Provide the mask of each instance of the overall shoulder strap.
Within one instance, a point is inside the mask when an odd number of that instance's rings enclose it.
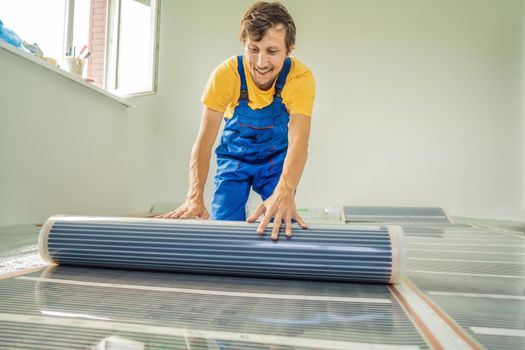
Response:
[[[274,96],[278,98],[281,98],[281,93],[286,81],[286,79],[291,67],[291,59],[290,57],[286,57],[282,68],[277,79]]]
[[[238,67],[237,67],[241,82],[240,87],[240,96],[239,100],[243,100],[247,102],[248,100],[248,91],[244,69],[243,62],[243,56],[238,54],[237,59]]]

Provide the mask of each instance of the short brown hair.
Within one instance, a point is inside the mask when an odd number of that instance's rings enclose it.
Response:
[[[267,2],[259,1],[252,5],[246,12],[241,20],[240,31],[240,39],[244,45],[248,37],[256,41],[260,41],[269,29],[281,24],[286,30],[286,34],[285,41],[288,52],[295,46],[295,41],[296,27],[292,17],[287,10],[285,6],[278,2]]]

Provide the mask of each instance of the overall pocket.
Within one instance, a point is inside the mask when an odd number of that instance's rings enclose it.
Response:
[[[239,133],[241,137],[245,138],[250,139],[255,143],[265,143],[271,140],[273,136],[274,132],[274,124],[272,118],[266,118],[254,117],[243,115],[239,115],[238,118]]]

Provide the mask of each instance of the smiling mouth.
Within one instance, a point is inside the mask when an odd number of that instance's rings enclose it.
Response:
[[[272,71],[274,69],[270,69],[265,71],[261,71],[257,69],[255,69],[256,72],[261,75],[266,75]]]

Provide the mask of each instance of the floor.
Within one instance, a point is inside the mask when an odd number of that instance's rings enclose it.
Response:
[[[405,223],[404,227],[408,252],[408,281],[402,285],[390,286],[372,284],[317,282],[163,273],[152,273],[118,270],[44,266],[36,251],[36,236],[40,228],[33,225],[20,225],[0,228],[0,311],[0,349],[381,349],[525,349],[525,235],[520,232],[494,227],[478,227],[463,223]],[[311,210],[311,221],[320,219],[319,212]]]

